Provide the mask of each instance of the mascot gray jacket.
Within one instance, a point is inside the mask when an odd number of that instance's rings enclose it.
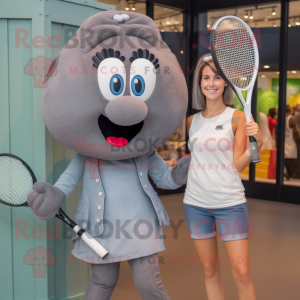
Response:
[[[74,221],[82,227],[108,250],[108,255],[101,259],[75,232],[73,235],[74,246],[73,255],[90,263],[101,264],[133,259],[156,253],[165,249],[162,236],[162,221],[165,226],[169,225],[169,218],[163,205],[148,180],[148,174],[157,186],[164,189],[175,189],[186,183],[190,157],[182,157],[174,169],[167,165],[154,149],[166,141],[180,126],[185,116],[188,96],[186,84],[177,59],[163,41],[156,25],[152,19],[141,14],[126,12],[107,11],[95,15],[86,20],[53,61],[53,65],[47,76],[47,87],[43,89],[42,102],[42,111],[46,126],[55,139],[65,146],[77,152],[74,158],[54,186],[43,182],[37,182],[28,196],[28,203],[37,217],[44,220],[53,218],[58,211],[62,203],[72,192],[82,178],[82,187],[78,206],[74,215]],[[75,74],[71,73],[75,68],[86,71]]]

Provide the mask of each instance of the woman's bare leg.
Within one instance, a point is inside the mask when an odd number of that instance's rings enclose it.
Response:
[[[239,300],[256,300],[255,290],[249,273],[249,243],[248,239],[241,239],[243,240],[226,241],[224,242],[227,252],[229,261],[231,262],[231,267],[232,273],[236,283],[238,290]]]
[[[194,243],[202,266],[205,278],[205,284],[206,292],[208,300],[224,300],[224,295],[222,286],[220,278],[220,267],[218,254],[217,241],[216,236],[211,238],[203,239],[194,239]]]

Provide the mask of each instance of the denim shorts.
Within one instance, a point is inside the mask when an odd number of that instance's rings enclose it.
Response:
[[[186,204],[184,202],[184,209],[190,232],[191,238],[196,239],[205,239],[213,237],[217,235],[216,230],[216,222],[217,222],[220,233],[221,236],[216,236],[223,241],[228,241],[244,239],[249,238],[249,220],[247,207],[247,203],[243,203],[229,207],[212,209],[208,209]]]

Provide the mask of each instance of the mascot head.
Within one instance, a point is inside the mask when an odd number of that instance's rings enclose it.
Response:
[[[146,153],[158,147],[178,129],[184,118],[186,111],[188,95],[184,76],[176,58],[162,39],[155,22],[150,18],[142,14],[118,11],[107,11],[98,13],[87,19],[53,61],[52,67],[46,77],[47,85],[43,90],[42,103],[43,116],[47,127],[55,139],[68,148],[85,155],[107,160],[116,160],[132,158]],[[56,76],[50,76],[54,71]]]

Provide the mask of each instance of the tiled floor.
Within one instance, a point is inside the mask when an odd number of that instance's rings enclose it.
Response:
[[[253,199],[247,199],[249,216],[252,223],[253,237],[250,241],[250,254],[251,260],[250,271],[257,295],[257,299],[264,300],[300,300],[300,205],[287,204]],[[183,223],[178,232],[177,239],[171,227],[164,228],[166,250],[158,254],[164,262],[160,266],[162,278],[171,300],[187,300],[206,299],[203,275],[192,240],[187,238],[189,232],[184,213],[182,201],[183,194],[161,196],[170,218],[176,224],[183,219]],[[130,300],[141,299],[134,285],[129,266],[124,262],[121,266],[119,281],[113,294],[112,300]],[[224,258],[221,267],[221,276],[226,300],[238,300],[237,291],[230,269],[230,264],[226,262],[227,256],[223,243],[219,240],[219,255]]]

